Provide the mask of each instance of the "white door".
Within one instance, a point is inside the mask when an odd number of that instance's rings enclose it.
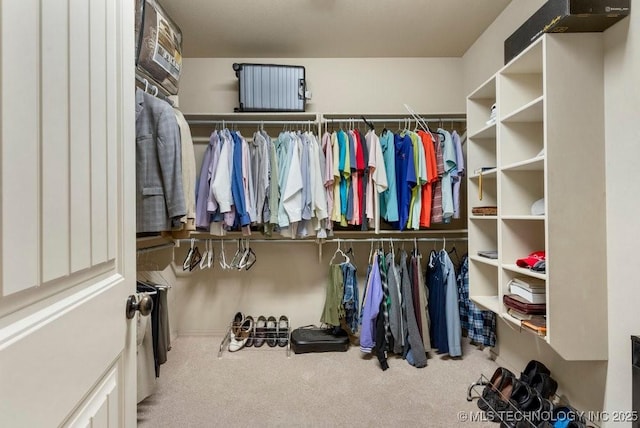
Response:
[[[95,427],[136,426],[135,324],[125,318],[125,300],[135,289],[135,134],[133,2],[125,0],[0,0],[0,177],[0,427],[90,426]]]

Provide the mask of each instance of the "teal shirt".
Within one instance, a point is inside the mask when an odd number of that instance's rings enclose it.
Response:
[[[394,134],[390,131],[385,131],[379,138],[382,149],[387,178],[389,188],[380,194],[380,216],[388,222],[397,222],[399,219],[397,194],[396,183],[395,160],[395,155]]]

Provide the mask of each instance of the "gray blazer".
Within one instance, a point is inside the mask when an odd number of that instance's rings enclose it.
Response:
[[[173,108],[167,103],[136,88],[136,208],[137,232],[157,232],[171,230],[172,226],[172,219],[178,219],[186,214],[182,180],[181,152],[180,131]]]

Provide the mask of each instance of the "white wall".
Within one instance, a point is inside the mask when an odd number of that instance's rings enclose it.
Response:
[[[465,54],[462,59],[464,64],[463,76],[465,97],[490,77],[500,68],[504,65],[503,42],[510,35],[531,15],[547,1],[545,0],[512,0],[511,4],[498,16],[489,28],[485,31]]]
[[[461,84],[463,68],[461,58],[303,58],[291,59],[275,58],[269,59],[233,58],[185,58],[183,62],[183,72],[180,85],[180,106],[184,113],[231,113],[238,104],[238,81],[232,68],[233,62],[297,65],[305,67],[308,88],[314,95],[307,105],[307,112],[363,114],[408,114],[402,105],[408,103],[415,111],[426,114],[459,114],[465,112],[465,95]]]
[[[585,410],[605,409],[610,411],[631,409],[631,334],[640,334],[640,322],[637,305],[640,300],[640,289],[635,278],[634,262],[630,256],[640,240],[640,202],[629,190],[630,184],[640,182],[640,170],[637,163],[640,158],[640,131],[636,123],[640,113],[640,85],[637,80],[640,73],[640,19],[637,12],[605,31],[605,115],[606,139],[604,143],[606,152],[607,224],[607,248],[609,360],[605,362],[566,362],[543,342],[526,333],[514,332],[505,323],[499,322],[499,335],[498,362],[518,372],[529,359],[538,359],[548,365],[560,384],[560,393],[577,406]],[[469,93],[503,66],[503,40],[545,1],[515,0],[493,23],[463,57],[465,92]]]
[[[605,92],[607,208],[608,285],[609,339],[609,361],[607,377],[605,405],[607,409],[631,409],[631,348],[630,335],[640,335],[640,287],[637,278],[637,259],[633,256],[640,240],[640,201],[633,186],[640,182],[640,128],[638,124],[640,112],[640,11],[635,9],[630,16],[605,32]]]

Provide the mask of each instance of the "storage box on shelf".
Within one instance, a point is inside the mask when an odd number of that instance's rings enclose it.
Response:
[[[546,34],[526,49],[468,97],[468,119],[471,131],[468,146],[468,165],[479,167],[495,159],[496,173],[482,178],[483,198],[497,204],[497,216],[488,220],[469,214],[470,297],[486,308],[494,310],[504,319],[519,325],[520,321],[508,315],[501,298],[509,292],[508,282],[517,275],[543,279],[546,285],[547,331],[544,340],[566,360],[601,360],[607,358],[607,321],[605,251],[605,232],[603,54],[601,34],[580,34]],[[545,251],[547,259],[546,272],[536,272],[517,266],[516,260],[538,250]],[[488,94],[493,94],[498,108],[495,135],[479,128],[488,114],[478,106],[490,104],[492,98]],[[478,205],[479,177],[470,175],[468,179],[468,209]],[[491,244],[497,245],[498,259],[488,262],[473,254]],[[477,125],[479,138],[474,139],[473,123]],[[536,212],[532,214],[532,205],[539,200]]]

